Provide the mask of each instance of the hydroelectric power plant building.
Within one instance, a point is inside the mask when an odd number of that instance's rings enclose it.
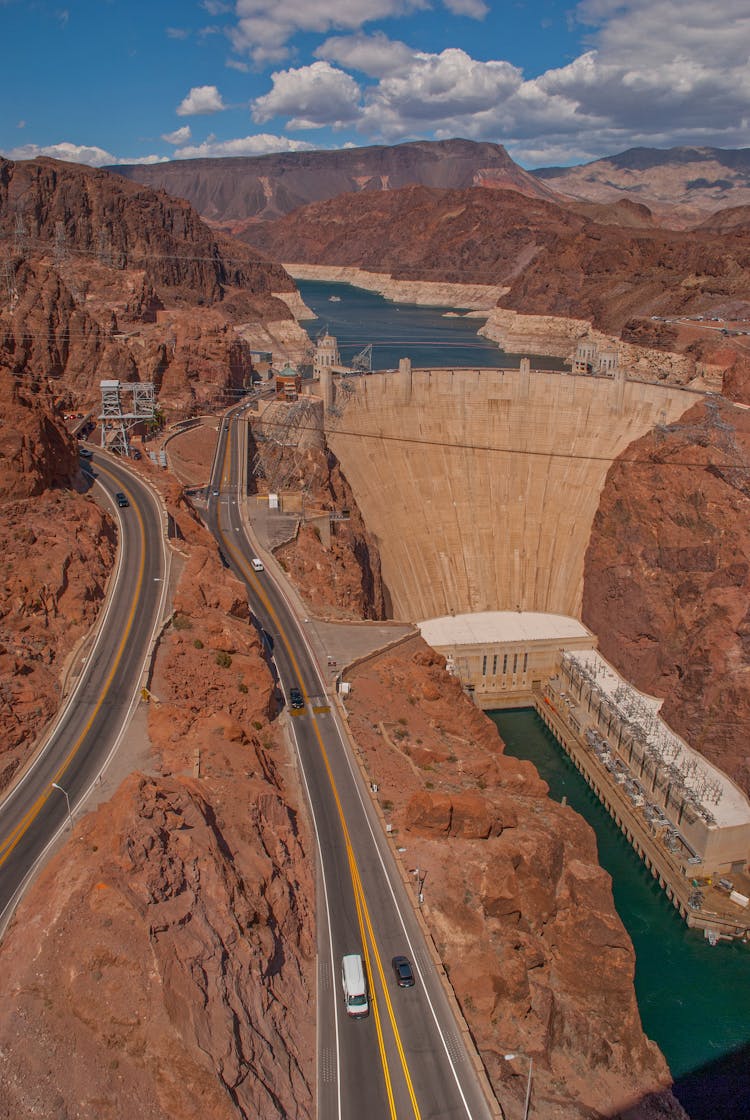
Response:
[[[595,649],[595,638],[576,618],[520,611],[448,616],[419,623],[423,638],[446,657],[448,669],[457,674],[478,705],[486,709],[532,704],[690,926],[702,927],[712,941],[719,937],[750,937],[750,921],[748,864],[750,860],[750,802],[732,780],[673,732],[659,715],[662,701],[641,693],[619,675]]]

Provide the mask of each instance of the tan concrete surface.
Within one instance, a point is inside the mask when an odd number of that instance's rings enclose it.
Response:
[[[607,471],[616,455],[657,424],[672,422],[701,398],[696,393],[674,387],[551,373],[492,370],[418,370],[348,379],[349,393],[338,393],[342,416],[327,418],[329,443],[340,462],[370,531],[376,536],[395,618],[417,620],[450,613],[512,609],[580,616],[584,554]]]

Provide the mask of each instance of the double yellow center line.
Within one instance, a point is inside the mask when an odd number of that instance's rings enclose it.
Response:
[[[140,511],[136,505],[131,506],[138,519],[140,535],[140,558],[136,589],[120,642],[110,670],[96,703],[84,727],[50,780],[42,790],[16,826],[0,843],[0,867],[4,864],[38,816],[51,795],[52,782],[59,782],[85,740],[107,696],[120,664],[126,646],[130,636],[135,615],[140,599],[144,577],[146,552],[145,541],[145,527]],[[121,485],[120,481],[98,463],[96,468],[110,478],[115,485]]]
[[[373,961],[377,969],[405,1081],[412,1105],[415,1120],[421,1120],[421,1115],[389,992],[361,879],[337,787],[317,719],[313,715],[312,723],[336,805],[346,847],[361,938],[368,975],[373,976]],[[225,550],[233,555],[235,562],[253,588],[275,625],[283,643],[303,695],[308,699],[297,660],[272,603],[241,552],[223,532],[217,515],[217,530]],[[391,1119],[397,1120],[397,1113],[378,1000],[374,987],[371,983],[371,1000]],[[228,480],[226,471],[231,436],[231,426],[228,431],[222,466],[222,480]]]

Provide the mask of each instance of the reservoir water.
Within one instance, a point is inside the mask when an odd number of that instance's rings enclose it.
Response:
[[[693,1120],[750,1120],[750,946],[724,943],[712,948],[700,932],[689,930],[574,767],[533,710],[493,713],[509,753],[532,761],[550,786],[552,797],[566,800],[589,821],[596,833],[601,865],[611,874],[616,907],[636,949],[636,994],[645,1031],[661,1047],[675,1079],[675,1092]],[[377,294],[342,284],[299,282],[304,301],[320,318],[304,324],[313,340],[324,326],[338,339],[344,362],[372,342],[374,370],[396,368],[400,357],[410,357],[416,367],[456,366],[483,367],[517,366],[519,356],[506,354],[492,343],[475,335],[481,320],[447,316],[445,308],[429,308],[393,303]],[[531,361],[534,368],[566,368],[560,360],[541,358]]]
[[[737,943],[722,943],[712,949],[700,931],[689,930],[575,767],[533,709],[490,712],[506,745],[507,754],[532,761],[550,787],[550,795],[559,802],[563,798],[587,820],[596,833],[600,864],[612,875],[615,906],[633,941],[636,954],[635,988],[644,1030],[662,1048],[676,1082],[675,1091],[692,1120],[748,1120],[750,1116],[750,947]]]
[[[324,327],[337,338],[342,362],[346,364],[369,344],[373,345],[372,370],[397,369],[400,358],[408,357],[417,368],[453,367],[517,368],[521,357],[530,356],[533,368],[566,369],[562,359],[529,355],[507,354],[493,342],[476,335],[484,320],[463,317],[463,309],[436,308],[394,303],[378,294],[346,284],[315,281],[297,281],[304,302],[319,318],[302,323],[313,341]]]

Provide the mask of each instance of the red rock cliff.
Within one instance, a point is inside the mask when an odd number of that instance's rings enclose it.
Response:
[[[745,730],[750,713],[750,531],[750,419],[747,412],[714,399],[694,407],[682,420],[634,443],[609,471],[585,560],[583,620],[598,636],[602,652],[638,687],[665,700],[662,713],[667,723],[750,793],[750,758]]]

